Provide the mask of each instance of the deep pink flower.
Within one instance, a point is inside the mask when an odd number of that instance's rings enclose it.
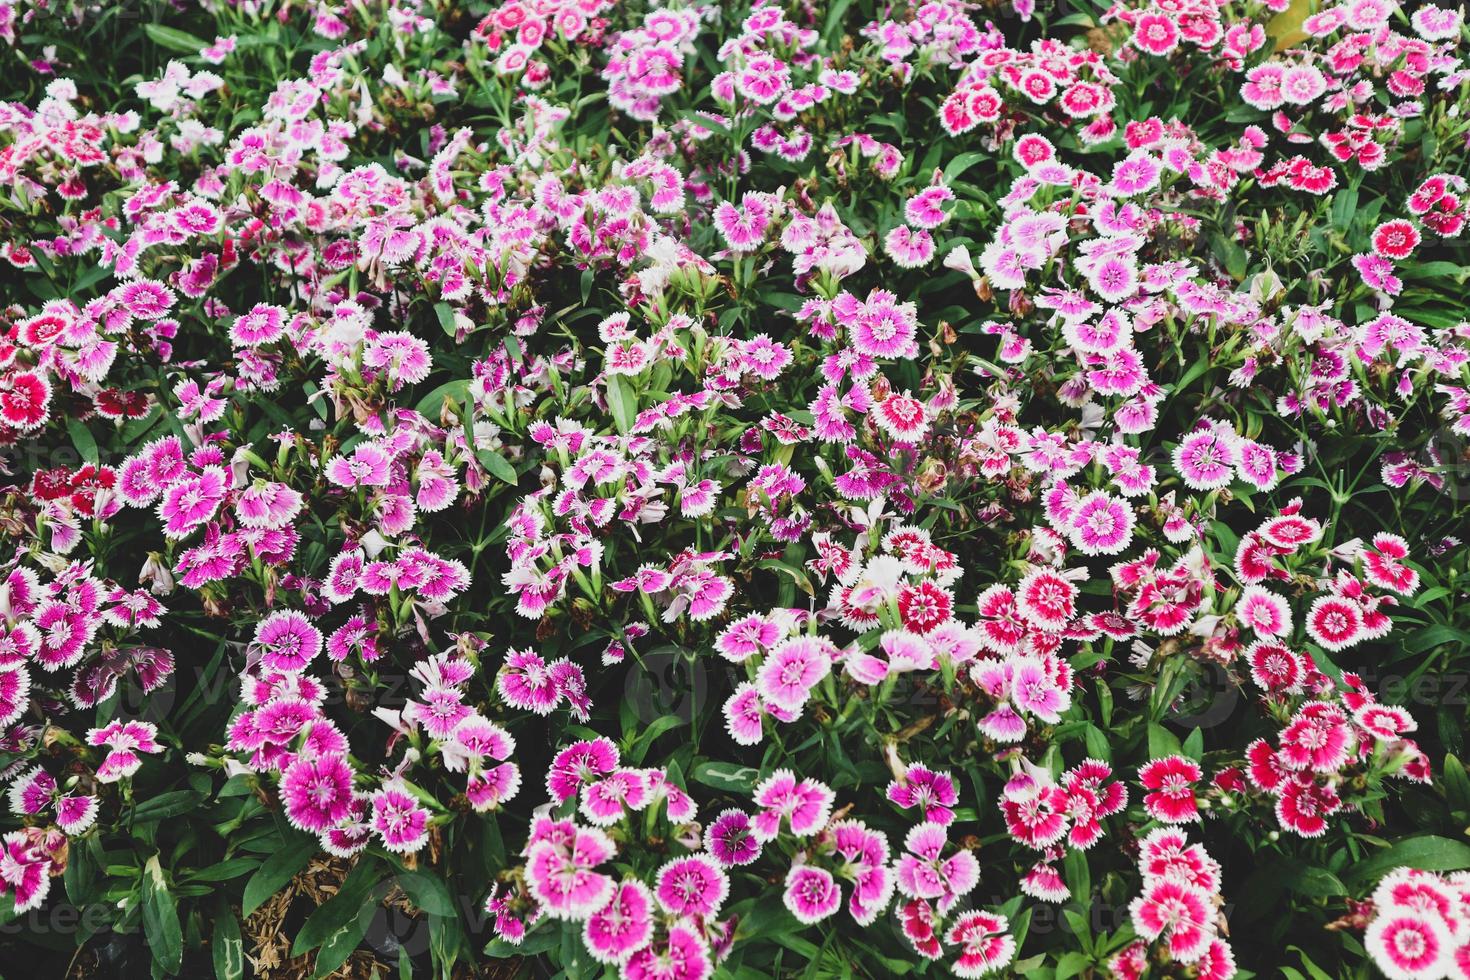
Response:
[[[1183,823],[1200,819],[1193,786],[1203,776],[1200,767],[1191,760],[1175,755],[1154,760],[1139,768],[1139,780],[1148,792],[1144,798],[1145,807],[1153,818],[1169,823]]]
[[[325,832],[340,823],[348,816],[353,800],[352,780],[353,770],[341,755],[324,755],[312,760],[299,758],[286,769],[281,782],[281,792],[287,818],[298,829],[313,833]]]

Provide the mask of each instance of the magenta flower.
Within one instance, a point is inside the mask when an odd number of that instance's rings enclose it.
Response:
[[[1016,589],[1016,610],[1027,620],[1044,629],[1059,631],[1069,623],[1075,612],[1076,586],[1056,573],[1046,569],[1036,569],[1026,575]]]
[[[841,892],[831,874],[824,869],[809,865],[799,865],[791,869],[786,878],[783,900],[787,908],[797,920],[805,924],[814,924],[836,913],[841,903]]]
[[[1129,907],[1134,929],[1141,936],[1149,940],[1163,939],[1171,957],[1181,963],[1195,962],[1205,953],[1214,937],[1214,914],[1208,895],[1203,889],[1176,878],[1160,878],[1145,885],[1144,893],[1133,900]]]
[[[754,818],[754,831],[758,839],[765,843],[775,839],[784,823],[795,837],[808,837],[822,829],[830,815],[834,793],[820,782],[809,778],[798,781],[790,770],[779,769],[756,786],[753,796],[754,803],[763,809]]]
[[[270,670],[296,672],[303,670],[322,649],[323,637],[303,614],[290,610],[282,610],[269,615],[258,623],[255,631],[254,648],[258,651],[263,665]]]
[[[636,953],[650,943],[653,933],[653,898],[648,889],[642,882],[631,880],[617,885],[606,905],[587,918],[583,932],[584,941],[589,953],[599,962],[619,964],[625,963]]]
[[[729,892],[729,882],[725,873],[713,858],[700,854],[674,859],[664,864],[658,874],[656,894],[660,906],[670,915],[709,918],[716,914]]]
[[[782,641],[766,658],[757,672],[756,681],[762,701],[790,711],[797,711],[805,704],[813,687],[829,674],[831,667],[830,643],[818,637],[801,636]]]
[[[937,901],[939,910],[946,913],[962,897],[972,891],[979,882],[980,870],[978,861],[969,850],[960,849],[948,857],[942,856],[948,845],[946,830],[942,825],[925,822],[912,827],[905,838],[906,853],[900,856],[894,866],[897,890],[907,897]]]
[[[228,477],[223,467],[207,466],[197,475],[184,477],[166,488],[158,505],[158,516],[164,523],[163,533],[168,538],[181,539],[214,517],[225,497],[228,486]]]
[[[897,441],[912,444],[922,439],[929,427],[928,413],[923,403],[906,392],[901,394],[891,394],[881,403],[876,406],[871,417],[877,426]]]
[[[10,893],[15,912],[22,913],[39,907],[46,900],[51,884],[52,860],[45,850],[34,842],[30,833],[24,830],[17,830],[6,834],[0,841],[0,894]]]
[[[561,751],[554,757],[546,777],[546,785],[549,793],[557,801],[564,801],[576,795],[581,787],[594,782],[617,767],[620,754],[612,741],[602,736],[596,739],[578,742]]]
[[[422,848],[428,840],[429,812],[407,790],[394,786],[388,786],[373,793],[371,798],[372,816],[372,827],[381,839],[385,848],[396,853],[412,853]]]
[[[676,923],[669,926],[664,937],[637,951],[623,967],[623,976],[628,980],[706,980],[712,973],[709,947],[700,934],[689,924]]]
[[[959,800],[954,781],[949,774],[934,771],[919,763],[910,764],[901,779],[889,783],[886,792],[887,798],[899,807],[906,809],[918,807],[924,820],[945,827],[955,818],[952,808]]]
[[[154,754],[162,752],[163,747],[156,741],[157,729],[152,723],[140,721],[115,721],[106,726],[90,730],[87,735],[87,744],[98,747],[106,746],[109,751],[97,770],[97,779],[101,782],[108,783],[132,776],[142,764],[141,754]]]
[[[583,787],[579,810],[586,819],[595,826],[608,826],[622,818],[625,812],[642,810],[651,802],[652,796],[647,775],[643,771],[631,769],[618,769]]]
[[[352,784],[353,770],[341,755],[324,755],[312,760],[299,758],[286,769],[281,782],[281,793],[288,821],[297,828],[312,833],[320,833],[336,826],[348,816],[354,798]]]
[[[569,824],[567,833],[535,842],[527,853],[526,873],[531,892],[550,915],[573,920],[585,919],[604,906],[612,895],[614,887],[612,879],[592,869],[612,859],[617,850],[611,841],[601,830],[578,828]]]
[[[1154,819],[1173,824],[1200,820],[1193,784],[1200,780],[1202,773],[1198,764],[1181,756],[1174,755],[1154,760],[1139,768],[1139,780],[1148,792],[1144,798],[1145,808]]]
[[[977,978],[1003,969],[1012,962],[1016,949],[1015,938],[1008,934],[1009,923],[1005,916],[973,909],[958,916],[945,935],[945,941],[960,948],[957,958],[951,969],[956,976],[964,978]]]
[[[1087,495],[1077,502],[1071,513],[1069,532],[1073,544],[1082,553],[1090,556],[1118,554],[1126,549],[1131,540],[1136,520],[1132,507],[1102,491],[1096,491]]]
[[[741,682],[722,708],[728,734],[738,745],[757,745],[762,739],[762,720],[764,712],[759,689],[752,682]]]
[[[724,867],[743,866],[754,862],[761,853],[762,843],[756,835],[749,815],[739,809],[727,809],[719,814],[705,830],[704,839],[705,849]]]
[[[359,443],[350,456],[335,455],[328,463],[325,471],[328,479],[338,486],[349,489],[360,487],[382,487],[388,485],[392,460],[382,447],[372,442]]]

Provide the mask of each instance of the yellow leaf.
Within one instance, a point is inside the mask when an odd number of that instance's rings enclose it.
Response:
[[[1278,52],[1291,48],[1309,36],[1302,28],[1303,21],[1312,13],[1313,0],[1291,0],[1290,6],[1284,11],[1274,16],[1266,26],[1267,35],[1276,39],[1274,50]]]

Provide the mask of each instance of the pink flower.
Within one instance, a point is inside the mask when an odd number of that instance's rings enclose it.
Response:
[[[923,820],[946,826],[954,819],[953,806],[959,801],[954,779],[946,773],[936,772],[921,764],[915,762],[906,769],[901,779],[889,783],[885,794],[889,801],[904,809],[919,807]]]
[[[644,809],[651,801],[652,797],[647,776],[640,770],[620,769],[584,788],[579,810],[588,821],[596,826],[609,826],[624,816],[625,811],[636,811]]]
[[[1275,806],[1277,819],[1283,828],[1306,838],[1317,838],[1326,834],[1327,824],[1326,817],[1341,809],[1342,803],[1336,791],[1330,787],[1319,784],[1309,778],[1293,777],[1285,779]]]
[[[23,913],[39,907],[45,900],[49,892],[51,881],[52,861],[48,853],[34,842],[30,834],[24,830],[16,830],[6,834],[0,841],[0,894],[11,893],[15,913]]]
[[[786,878],[783,900],[787,908],[797,920],[805,924],[814,924],[836,913],[841,903],[841,892],[831,874],[824,869],[808,865],[799,865],[791,869]]]
[[[391,458],[381,447],[372,442],[364,442],[357,446],[350,457],[339,455],[333,457],[328,463],[325,471],[328,479],[336,485],[346,488],[386,486],[389,482]]]
[[[957,958],[951,969],[956,976],[964,978],[977,978],[1005,968],[1013,959],[1016,951],[1015,938],[1008,934],[1009,922],[1005,916],[978,910],[972,910],[959,915],[944,936],[949,944],[960,947]]]
[[[1173,464],[1185,484],[1192,490],[1203,491],[1218,489],[1227,486],[1232,480],[1235,455],[1232,446],[1212,426],[1198,430],[1183,439],[1173,452]]]
[[[323,636],[303,614],[292,610],[282,610],[270,614],[257,623],[253,645],[265,667],[274,671],[297,672],[303,670],[322,649]]]
[[[776,838],[784,821],[794,836],[809,837],[824,827],[830,815],[834,793],[824,785],[810,778],[797,781],[791,770],[779,769],[756,786],[753,798],[756,805],[761,808],[754,821],[754,833],[761,842],[768,842]]]
[[[949,845],[945,828],[937,824],[925,822],[912,827],[905,838],[906,853],[900,856],[894,866],[895,882],[898,891],[907,897],[937,901],[940,912],[947,912],[961,898],[975,888],[980,878],[979,862],[971,851],[961,848],[947,858],[942,855]]]
[[[935,250],[935,243],[930,232],[922,229],[914,230],[905,225],[899,225],[889,231],[884,240],[884,250],[897,266],[907,269],[919,268],[932,261]]]
[[[52,391],[50,384],[42,374],[30,371],[17,371],[0,379],[0,416],[11,428],[28,431],[38,428],[45,422],[48,415]]]
[[[705,830],[704,841],[706,850],[724,867],[747,865],[755,861],[761,853],[762,843],[755,833],[749,815],[739,809],[727,809],[719,814]]]
[[[1164,14],[1149,12],[1138,17],[1134,24],[1132,43],[1142,51],[1159,56],[1166,55],[1177,47],[1179,40],[1179,31],[1174,21]]]
[[[757,614],[750,614],[734,621],[723,629],[715,641],[715,649],[727,659],[733,662],[741,662],[756,653],[773,648],[782,637],[782,629],[770,618]]]
[[[559,752],[554,758],[546,777],[547,790],[556,801],[562,802],[576,795],[582,786],[592,783],[618,766],[619,753],[613,742],[604,736],[592,740],[580,741]]]
[[[1340,596],[1330,595],[1317,598],[1309,608],[1306,625],[1308,635],[1324,649],[1335,652],[1354,645],[1364,638],[1364,628],[1362,612],[1358,604]]]
[[[1141,194],[1152,189],[1158,185],[1162,167],[1153,156],[1142,150],[1135,150],[1126,158],[1115,165],[1112,180],[1112,190],[1117,196],[1126,197]]]
[[[497,677],[497,689],[509,705],[541,715],[549,714],[560,701],[560,693],[557,687],[556,679],[549,666],[539,655],[529,651],[521,652],[512,650],[507,652],[503,666]]]
[[[1407,258],[1420,243],[1421,236],[1413,224],[1406,220],[1398,219],[1380,223],[1372,233],[1372,245],[1374,253],[1382,257],[1393,260],[1401,260]]]
[[[1043,629],[1060,632],[1071,620],[1075,613],[1076,586],[1054,572],[1043,568],[1037,568],[1028,573],[1017,586],[1016,597],[1016,610],[1028,621]]]
[[[98,816],[100,805],[98,798],[93,796],[60,795],[56,800],[55,804],[57,824],[63,832],[69,836],[75,836],[83,833],[92,827]]]
[[[242,525],[247,527],[268,528],[280,528],[286,526],[300,511],[304,503],[301,494],[281,483],[258,482],[241,492],[235,503],[236,513]]]
[[[647,946],[653,935],[653,897],[643,883],[633,880],[624,882],[615,887],[606,905],[588,917],[583,932],[584,941],[589,953],[598,961],[604,963],[624,963],[637,952]]]
[[[617,851],[611,840],[600,830],[580,828],[568,822],[557,825],[558,833],[534,842],[527,854],[526,873],[531,892],[552,916],[576,920],[585,919],[608,903],[614,888],[611,878],[591,870],[612,859]]]
[[[178,539],[184,537],[213,517],[224,500],[228,486],[228,475],[222,467],[211,465],[205,467],[197,476],[187,476],[166,488],[158,507],[158,515],[164,522],[163,533],[167,538]]]
[[[372,816],[372,828],[381,838],[386,849],[395,853],[413,853],[427,844],[429,813],[407,790],[394,786],[388,786],[373,793],[371,798]]]
[[[354,797],[352,786],[353,771],[341,755],[325,755],[311,761],[300,757],[286,769],[281,782],[281,793],[288,821],[297,828],[312,833],[319,833],[330,829],[343,821],[349,814]]]
[[[231,342],[238,347],[255,347],[274,342],[285,333],[286,309],[258,302],[250,311],[236,318],[230,329]]]
[[[1341,709],[1331,703],[1315,702],[1305,705],[1281,733],[1278,759],[1287,767],[1298,770],[1305,769],[1323,773],[1335,772],[1347,763],[1353,741],[1348,719]]]
[[[1072,510],[1068,531],[1073,545],[1088,556],[1117,554],[1126,549],[1131,540],[1136,518],[1131,506],[1102,491],[1094,491],[1081,499]]]
[[[873,409],[872,418],[877,426],[897,441],[910,444],[916,443],[923,438],[929,427],[928,413],[923,403],[905,392],[891,394]]]
[[[1009,662],[1010,680],[1010,699],[1017,709],[1037,717],[1049,724],[1060,723],[1060,712],[1067,710],[1071,705],[1071,694],[1062,688],[1046,662],[1034,657],[1019,657]]]
[[[713,859],[704,855],[697,854],[682,858],[677,858],[665,863],[659,871],[655,893],[659,904],[669,915],[708,918],[716,914],[729,892],[729,882],[725,873]]]
[[[852,315],[848,330],[851,341],[858,352],[877,358],[909,358],[917,356],[917,313],[913,303],[898,303],[894,294],[885,290],[873,290],[864,303],[859,304],[850,294],[843,294],[851,301]]]
[[[1431,918],[1415,914],[1387,912],[1377,915],[1369,925],[1364,936],[1364,944],[1376,965],[1391,980],[1418,980],[1429,977],[1445,976],[1451,962],[1452,940],[1442,925]]]
[[[1141,936],[1151,941],[1164,937],[1166,948],[1172,958],[1182,963],[1193,963],[1203,956],[1215,935],[1213,909],[1208,894],[1202,889],[1176,878],[1161,878],[1145,884],[1143,894],[1133,900],[1129,907],[1134,929]]]
[[[97,778],[100,782],[109,783],[133,775],[141,765],[139,753],[154,754],[161,752],[163,747],[156,741],[157,729],[152,723],[140,721],[115,721],[106,726],[88,731],[87,743],[94,746],[107,746],[110,750],[97,770]]]
[[[762,720],[764,711],[759,690],[753,682],[741,682],[722,708],[728,734],[737,744],[745,746],[758,744],[762,737]]]
[[[1151,816],[1166,823],[1181,823],[1200,820],[1193,785],[1203,776],[1200,767],[1191,760],[1175,755],[1154,760],[1139,768],[1140,783],[1149,791],[1144,798],[1145,807]]]
[[[706,980],[712,972],[709,956],[709,949],[705,941],[691,924],[676,923],[669,926],[665,937],[637,951],[623,967],[623,977],[627,980]]]
[[[1236,605],[1236,615],[1241,625],[1249,628],[1262,637],[1280,637],[1288,635],[1292,628],[1292,619],[1289,606],[1284,598],[1268,591],[1258,585],[1247,585]]]
[[[831,666],[830,643],[817,637],[800,636],[784,640],[768,655],[757,672],[756,681],[762,701],[793,712],[799,710],[805,703],[813,687],[829,674]]]

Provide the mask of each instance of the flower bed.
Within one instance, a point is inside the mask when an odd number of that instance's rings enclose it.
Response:
[[[80,976],[542,976],[652,978],[874,976],[1425,978],[1470,976],[1470,780],[1465,769],[1470,432],[1466,33],[1461,10],[1424,4],[1257,2],[618,3],[608,0],[210,2],[169,6],[0,0],[0,249],[6,306],[0,313],[0,558],[0,915],[6,959]]]

